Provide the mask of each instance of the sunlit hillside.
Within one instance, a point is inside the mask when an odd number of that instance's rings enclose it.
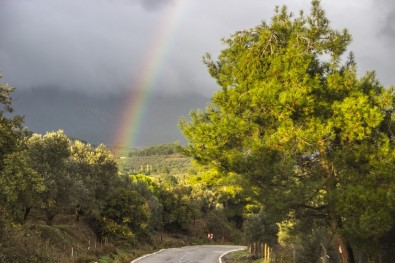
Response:
[[[191,167],[191,159],[181,153],[177,144],[160,144],[162,145],[157,145],[140,149],[134,149],[128,152],[121,157],[119,159],[124,172],[131,174],[140,174],[151,175],[170,174],[174,175],[181,174],[185,174]]]

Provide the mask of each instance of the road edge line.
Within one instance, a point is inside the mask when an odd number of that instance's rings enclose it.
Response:
[[[131,261],[130,263],[134,263],[146,257],[157,254],[167,249],[162,249],[153,253],[144,255],[138,258]]]
[[[223,263],[222,258],[224,256],[229,253],[242,250],[246,249],[245,246],[244,248],[240,248],[232,250],[225,252],[221,255],[220,255],[219,259],[219,263]]]

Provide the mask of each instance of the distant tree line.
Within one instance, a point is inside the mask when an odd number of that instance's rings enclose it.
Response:
[[[164,144],[156,145],[148,147],[141,149],[135,149],[130,152],[129,151],[129,156],[145,156],[164,155],[170,155],[179,152],[179,145],[178,145],[174,143],[172,144]]]

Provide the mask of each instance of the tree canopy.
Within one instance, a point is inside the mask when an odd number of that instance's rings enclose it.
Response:
[[[237,32],[222,42],[226,45],[215,62],[208,53],[203,59],[212,77],[216,79],[221,89],[216,92],[205,110],[194,111],[190,114],[191,120],[181,120],[180,127],[189,143],[184,149],[187,154],[195,158],[200,163],[214,167],[226,175],[232,172],[243,175],[260,188],[260,199],[277,221],[285,220],[291,214],[305,222],[318,221],[330,228],[333,234],[333,245],[340,250],[339,256],[342,262],[353,262],[352,248],[372,239],[378,240],[394,228],[395,179],[393,172],[395,162],[394,139],[394,93],[392,88],[385,89],[376,78],[374,72],[368,72],[360,78],[357,74],[357,66],[352,52],[345,60],[344,55],[351,40],[350,34],[345,30],[339,31],[331,28],[319,1],[313,0],[310,14],[306,15],[302,10],[298,16],[289,13],[286,7],[277,7],[270,23],[265,22],[254,28]]]
[[[18,139],[21,134],[23,118],[18,115],[12,115],[14,111],[12,107],[12,102],[11,93],[15,90],[11,85],[5,84],[0,83],[0,172],[3,167],[3,161],[6,154],[16,150]],[[0,81],[2,77],[0,74]]]

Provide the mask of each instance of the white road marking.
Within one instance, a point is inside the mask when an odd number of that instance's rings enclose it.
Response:
[[[222,258],[224,256],[229,253],[241,250],[243,250],[246,248],[240,248],[232,250],[231,250],[223,253],[219,258],[219,263],[223,263]]]
[[[143,259],[144,258],[157,254],[158,254],[164,251],[164,250],[168,250],[177,249],[175,248],[170,248],[168,249],[162,249],[156,252],[149,254],[147,254],[131,261],[130,263],[135,263]],[[220,255],[219,259],[218,257],[219,263],[223,263],[222,258],[224,256],[227,254],[232,252],[246,249],[246,247],[241,247],[239,248],[227,251]],[[186,256],[197,252],[188,252],[185,254],[180,258],[178,263],[182,263],[182,261]],[[218,251],[216,252],[220,252],[222,251]],[[187,247],[182,247],[185,248]]]
[[[157,254],[167,249],[162,249],[158,251],[153,253],[142,256],[130,262],[130,263],[134,263],[146,257]]]

